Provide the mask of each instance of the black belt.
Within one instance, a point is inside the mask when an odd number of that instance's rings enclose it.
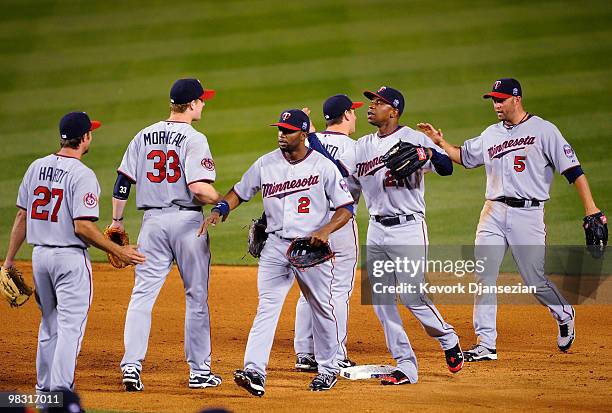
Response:
[[[147,207],[143,208],[144,211],[153,210],[161,210],[170,208],[178,207],[179,210],[184,211],[182,210],[192,211],[196,211],[201,212],[203,207],[199,206],[193,206],[189,207],[183,206],[173,205],[175,206],[165,207]]]
[[[493,201],[501,202],[511,207],[520,208],[532,206],[530,207],[538,207],[542,202],[538,200],[532,200],[516,198],[506,197],[499,197]]]
[[[413,213],[409,215],[387,216],[383,216],[377,215],[373,216],[374,220],[384,226],[393,226],[410,221],[415,221],[416,219]]]

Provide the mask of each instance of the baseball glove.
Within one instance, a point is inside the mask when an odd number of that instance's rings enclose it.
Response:
[[[265,211],[259,219],[253,219],[249,227],[248,240],[248,250],[251,255],[256,258],[259,258],[264,247],[268,236],[266,232],[267,225],[267,221]]]
[[[108,226],[103,233],[106,238],[118,245],[124,246],[129,244],[129,235],[124,231],[118,228],[112,228]],[[118,268],[123,268],[128,265],[111,253],[107,253],[108,260],[113,267]]]
[[[600,212],[584,217],[583,224],[585,235],[587,248],[594,258],[599,258],[603,256],[608,240],[608,236],[607,219],[603,212]]]
[[[327,243],[318,247],[312,246],[309,237],[305,237],[303,238],[296,238],[290,245],[286,253],[288,261],[295,267],[299,269],[308,268],[317,265],[330,259],[335,255]]]
[[[26,284],[20,271],[13,267],[6,268],[2,267],[0,269],[0,293],[9,303],[11,307],[17,307],[23,305],[29,298],[33,292],[32,288]]]
[[[408,142],[399,141],[384,154],[380,159],[396,179],[402,179],[408,177],[421,168],[430,158],[428,151],[424,147],[414,145]]]

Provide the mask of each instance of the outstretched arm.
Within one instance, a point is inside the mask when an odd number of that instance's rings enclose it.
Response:
[[[23,243],[25,239],[26,235],[26,219],[27,213],[24,209],[19,208],[17,212],[11,232],[10,237],[9,244],[3,267],[8,268],[12,267],[14,264],[14,259],[19,249]]]
[[[223,197],[223,199],[217,203],[215,207],[212,208],[211,213],[208,217],[206,217],[202,225],[199,230],[197,235],[200,236],[206,232],[209,225],[215,226],[220,220],[225,221],[228,216],[230,211],[238,207],[242,201],[234,191],[233,188]]]
[[[134,265],[144,263],[145,259],[145,256],[137,251],[135,246],[131,245],[120,246],[105,238],[104,236],[93,222],[89,220],[79,219],[74,220],[75,234],[88,243],[99,249],[116,256],[125,263]]]
[[[426,135],[437,145],[445,151],[450,159],[454,162],[458,164],[462,164],[461,159],[461,151],[460,147],[451,144],[444,140],[444,136],[441,129],[435,129],[432,124],[426,123],[417,123],[417,128]]]

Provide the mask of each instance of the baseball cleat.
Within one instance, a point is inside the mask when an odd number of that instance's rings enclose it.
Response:
[[[559,332],[557,338],[557,344],[560,351],[565,352],[569,350],[573,343],[575,339],[575,312],[572,308],[572,318],[566,323],[562,324],[558,324],[558,328]]]
[[[265,379],[258,373],[252,370],[236,370],[234,373],[234,380],[239,386],[244,388],[250,393],[261,398],[265,392],[264,384],[265,386]]]
[[[329,374],[319,373],[312,381],[309,386],[311,391],[323,391],[330,390],[337,382],[337,377],[333,374]]]
[[[398,385],[411,384],[409,379],[404,373],[399,370],[394,370],[390,375],[386,376],[381,379],[381,385]]]
[[[127,366],[122,370],[123,376],[122,381],[125,388],[125,391],[130,392],[143,391],[144,385],[141,380],[140,375],[140,371],[134,366]]]
[[[295,368],[299,371],[316,371],[318,367],[318,363],[316,362],[314,354],[302,354],[297,356],[297,359],[295,364]]]
[[[356,366],[356,363],[351,360],[347,358],[347,359],[342,360],[338,361],[338,367],[341,368],[346,368]]]
[[[452,348],[444,351],[447,365],[450,372],[455,373],[459,372],[462,369],[464,362],[463,352],[462,351],[459,342]]]
[[[202,374],[190,372],[189,381],[189,388],[199,388],[216,387],[221,385],[222,381],[221,377],[217,375],[211,374],[213,373],[207,374]]]
[[[470,349],[463,352],[463,357],[466,362],[471,362],[493,360],[497,360],[497,356],[496,349],[491,349],[483,346],[479,344],[477,344]]]

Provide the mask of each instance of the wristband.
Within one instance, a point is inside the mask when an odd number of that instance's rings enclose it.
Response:
[[[227,216],[230,212],[230,208],[229,203],[225,200],[223,200],[218,203],[212,208],[211,212],[218,212],[219,214],[223,216]]]
[[[123,221],[123,217],[119,218],[112,218],[113,221],[117,221],[118,222]]]

